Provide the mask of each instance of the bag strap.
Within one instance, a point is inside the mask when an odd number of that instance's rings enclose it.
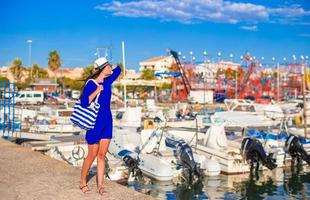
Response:
[[[98,93],[97,97],[96,95],[95,103],[98,103],[99,98],[101,91],[100,93]],[[98,82],[93,79],[89,79],[87,82],[91,80],[98,86],[100,85],[97,83]],[[87,83],[86,82],[86,84],[87,84]]]

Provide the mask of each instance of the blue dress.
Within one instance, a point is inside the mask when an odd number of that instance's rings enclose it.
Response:
[[[121,69],[118,65],[113,71],[112,75],[104,79],[104,82],[98,84],[103,85],[103,89],[100,94],[98,101],[100,107],[96,121],[94,129],[86,131],[86,136],[85,138],[88,144],[94,144],[99,143],[101,139],[112,139],[113,121],[110,106],[112,90],[112,83],[117,79],[121,72]],[[84,88],[81,98],[81,107],[89,107],[89,96],[96,90],[97,86],[94,81],[88,81]],[[96,97],[95,99],[92,101],[95,101]]]

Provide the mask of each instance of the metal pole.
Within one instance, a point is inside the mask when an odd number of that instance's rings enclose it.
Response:
[[[123,67],[124,73],[123,71],[124,75],[124,78],[123,76],[124,82],[124,107],[126,110],[127,105],[126,92],[127,94],[126,87],[126,71],[125,56],[125,44],[123,40],[122,43],[122,57]]]
[[[281,101],[280,100],[280,93],[279,95],[280,91],[280,76],[279,63],[277,63],[277,102]]]
[[[101,57],[100,56],[99,52],[99,48],[96,49],[97,58]]]
[[[29,51],[28,54],[29,52],[28,63],[28,67],[30,67],[31,68],[30,73],[30,77],[32,81],[32,72],[31,59],[31,48],[32,40],[27,40],[27,42],[29,47]]]
[[[302,70],[302,77],[303,85],[302,83],[303,88],[302,86],[303,98],[303,110],[304,126],[304,135],[306,139],[307,137],[307,109],[306,92],[306,64],[305,66],[302,59],[302,66],[301,64]]]
[[[237,68],[235,72],[235,99],[237,99],[238,86],[237,85],[238,82],[237,81],[238,67]]]
[[[155,85],[154,86],[154,99],[156,103],[157,101],[157,93],[156,82],[156,78],[154,81]]]
[[[203,97],[204,101],[204,111],[206,111],[206,89],[205,78],[205,74],[203,78],[204,90],[204,99]]]

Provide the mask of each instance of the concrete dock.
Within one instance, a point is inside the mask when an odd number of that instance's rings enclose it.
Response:
[[[78,187],[79,185],[80,169],[69,165],[49,157],[38,152],[31,151],[30,149],[22,147],[11,142],[0,139],[0,199],[11,200],[11,199],[22,200],[32,200],[39,199],[51,200],[58,199],[71,200],[90,199],[131,200],[150,200],[154,198],[132,190],[126,187],[108,180],[104,181],[105,194],[101,197],[96,191],[96,175],[89,180],[88,185],[92,191],[87,194],[83,194]]]

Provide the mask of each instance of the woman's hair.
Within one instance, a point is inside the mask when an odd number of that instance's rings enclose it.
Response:
[[[86,84],[89,79],[96,79],[100,74],[103,70],[105,68],[100,68],[102,69],[97,70],[93,73],[89,75],[86,79],[80,81],[84,81],[83,87],[82,85],[80,92],[81,90],[81,94],[82,93]]]

